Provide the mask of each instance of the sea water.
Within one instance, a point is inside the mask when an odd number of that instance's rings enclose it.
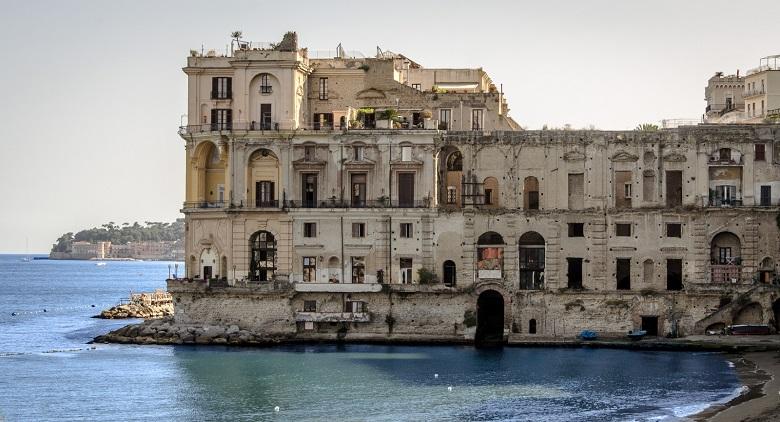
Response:
[[[623,421],[677,420],[716,402],[728,401],[741,387],[733,367],[722,355],[711,353],[625,351],[621,350],[532,348],[477,349],[465,346],[297,345],[268,348],[233,348],[218,346],[173,346],[87,345],[92,338],[130,322],[89,318],[134,292],[164,288],[164,280],[176,263],[163,262],[109,262],[103,267],[89,261],[22,261],[20,256],[0,255],[0,420],[52,420],[403,421]]]

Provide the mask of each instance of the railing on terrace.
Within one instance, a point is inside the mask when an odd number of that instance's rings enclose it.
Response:
[[[210,201],[205,200],[201,201],[185,201],[183,205],[184,208],[223,208],[228,206],[228,202],[223,200],[221,201]]]
[[[736,283],[740,281],[741,265],[723,264],[711,264],[711,281],[714,283]]]
[[[766,116],[769,117],[780,117],[780,108],[776,108],[778,109],[772,109],[767,111]]]
[[[764,95],[767,91],[763,88],[759,89],[757,89],[745,90],[743,93],[743,97],[748,97],[760,95]]]
[[[185,135],[194,134],[243,132],[249,131],[266,132],[288,131],[291,129],[282,129],[277,122],[245,122],[241,123],[234,122],[230,123],[211,123],[181,126],[179,128],[179,135]],[[350,128],[346,126],[318,124],[300,125],[291,130],[299,131],[320,131],[324,132],[335,131],[341,132],[350,131],[359,131],[378,130],[374,127],[364,128]],[[392,129],[380,129],[383,130],[438,130],[436,129],[424,129],[424,127],[411,125]]]
[[[721,114],[721,115],[731,111],[739,109],[740,110],[744,108],[744,106],[731,103],[726,103],[724,104],[710,104],[706,106],[706,112],[710,113],[709,112]]]
[[[399,200],[370,200],[356,201],[333,199],[327,199],[325,200],[312,201],[298,200],[288,200],[284,201],[284,207],[293,209],[302,208],[428,208],[432,206],[432,201],[428,199],[407,201]]]

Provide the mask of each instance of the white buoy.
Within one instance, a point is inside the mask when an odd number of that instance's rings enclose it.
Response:
[[[275,412],[279,412],[280,411],[280,407],[279,406],[275,406],[274,410]]]
[[[439,376],[439,374],[437,373],[433,375],[435,376],[433,377],[438,378]]]
[[[451,392],[453,388],[451,387],[453,386],[448,386],[448,391]]]

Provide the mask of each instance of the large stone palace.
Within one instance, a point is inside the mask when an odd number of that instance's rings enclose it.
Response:
[[[573,337],[586,328],[607,335],[642,328],[650,334],[682,336],[737,323],[776,324],[780,310],[776,274],[780,243],[780,125],[697,125],[657,131],[525,131],[508,115],[508,101],[482,69],[429,69],[400,54],[382,52],[369,59],[339,51],[324,60],[298,45],[295,33],[288,33],[280,43],[262,47],[236,38],[229,54],[193,51],[187,61],[189,124],[179,130],[186,145],[186,277],[168,280],[178,324],[235,326],[270,336],[321,339],[458,341],[522,339],[526,336]]]

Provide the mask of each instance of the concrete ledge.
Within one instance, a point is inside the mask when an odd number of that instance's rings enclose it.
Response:
[[[294,288],[296,292],[321,292],[344,293],[376,292],[380,292],[382,289],[382,285],[377,283],[367,283],[363,284],[353,283],[295,283]]]

